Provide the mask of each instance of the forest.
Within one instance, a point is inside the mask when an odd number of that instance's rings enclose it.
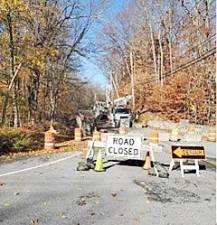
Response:
[[[101,12],[104,6],[104,1],[89,1],[65,0],[61,1],[47,0],[1,0],[0,3],[0,108],[0,122],[2,126],[16,127],[20,127],[28,124],[32,125],[42,123],[46,121],[52,122],[59,119],[63,119],[69,117],[80,108],[88,108],[93,105],[94,97],[95,94],[102,91],[92,83],[85,81],[79,73],[80,65],[80,57],[85,57],[92,49],[91,45],[83,40],[97,17]]]
[[[114,20],[104,26],[103,31],[103,38],[101,35],[98,42],[102,49],[99,59],[110,84],[111,93],[112,98],[132,94],[133,98],[132,107],[135,112],[141,114],[147,112],[152,112],[174,121],[178,121],[181,119],[187,119],[193,123],[206,124],[215,124],[216,90],[215,60],[216,46],[216,14],[215,10],[216,4],[214,0],[194,0],[190,1],[180,0],[161,1],[159,0],[131,0],[121,11]]]
[[[96,31],[95,43],[91,43],[85,38],[96,20],[102,19],[109,1],[97,0],[89,0],[85,1],[75,0],[0,0],[0,125],[6,127],[21,127],[27,124],[33,125],[43,123],[47,121],[53,122],[70,117],[80,108],[87,109],[92,107],[95,94],[104,95],[103,91],[96,85],[85,80],[80,73],[81,57],[93,57],[104,74],[108,82],[109,95],[111,99],[132,94],[132,110],[136,113],[154,112],[171,120],[188,119],[192,122],[203,124],[215,124],[216,86],[215,67],[216,17],[214,0],[194,0],[190,1],[180,0],[163,1],[159,0],[128,0],[113,20],[101,24],[101,28]]]

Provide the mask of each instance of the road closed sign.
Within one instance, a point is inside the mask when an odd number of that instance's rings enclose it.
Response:
[[[119,158],[136,159],[140,159],[141,155],[141,150],[142,138],[140,137],[132,137],[117,135],[114,136],[108,136],[107,139],[106,148],[106,152],[107,156],[113,156]]]

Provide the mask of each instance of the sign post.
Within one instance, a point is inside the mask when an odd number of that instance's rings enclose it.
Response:
[[[187,170],[196,170],[196,173],[198,177],[199,175],[199,168],[198,159],[205,159],[205,151],[203,146],[172,146],[172,159],[170,163],[170,166],[169,171],[171,172],[175,164],[175,160],[178,160],[180,163],[180,165],[182,177],[184,177],[184,171]],[[194,165],[186,165],[184,164],[184,160],[190,160],[188,159],[194,160]]]
[[[129,159],[141,160],[142,156],[142,151],[145,151],[142,147],[142,137],[135,136],[117,135],[108,135],[105,141],[97,141],[91,140],[93,141],[88,141],[88,151],[86,157],[86,159],[93,159],[95,154],[96,148],[101,148],[105,149],[105,156],[111,156],[116,158]],[[157,167],[157,164],[155,160],[154,153],[155,144],[152,145],[150,142],[149,146],[149,150],[148,150],[150,153],[151,159],[153,163],[156,176],[160,176],[159,175]]]

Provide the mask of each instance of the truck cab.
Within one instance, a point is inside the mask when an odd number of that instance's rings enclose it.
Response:
[[[113,117],[113,121],[114,125],[116,128],[121,126],[128,127],[132,127],[132,117],[130,109],[127,109],[129,108],[119,106],[119,107],[114,108],[112,113]]]

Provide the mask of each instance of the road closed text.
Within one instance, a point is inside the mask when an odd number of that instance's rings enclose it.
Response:
[[[109,136],[107,140],[107,146],[106,151],[107,155],[115,156],[118,157],[133,158],[140,158],[141,148],[141,138],[139,137],[133,137],[115,136]]]

